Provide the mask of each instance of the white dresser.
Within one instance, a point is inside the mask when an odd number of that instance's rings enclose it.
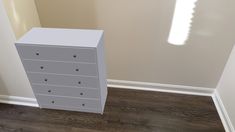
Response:
[[[107,95],[106,69],[104,59],[103,34],[103,30],[90,30],[68,29],[46,28],[34,28],[27,33],[20,39],[15,44],[26,72],[32,88],[39,105],[42,108],[58,109],[97,113],[103,113]]]

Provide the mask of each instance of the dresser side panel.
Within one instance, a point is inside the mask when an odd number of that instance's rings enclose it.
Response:
[[[98,45],[97,50],[97,60],[99,75],[100,91],[101,98],[100,96],[101,102],[101,106],[103,112],[104,110],[105,104],[107,96],[107,83],[106,74],[106,70],[105,55],[104,46],[103,35]]]

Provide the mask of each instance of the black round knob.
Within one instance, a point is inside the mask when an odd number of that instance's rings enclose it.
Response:
[[[76,71],[79,71],[79,69],[76,69]]]
[[[83,95],[83,93],[80,93],[80,95]]]
[[[79,81],[78,84],[81,84],[81,81]]]
[[[73,55],[73,58],[76,58],[77,56],[78,55]]]
[[[37,57],[39,54],[37,51],[36,53]]]
[[[40,66],[40,69],[44,69],[44,67],[42,66]]]
[[[48,80],[49,79],[45,79],[43,80],[47,82]]]
[[[56,101],[52,101],[50,102],[54,104],[55,102]]]
[[[85,104],[82,104],[82,106],[85,106]]]
[[[48,90],[49,93],[51,93],[51,90]]]

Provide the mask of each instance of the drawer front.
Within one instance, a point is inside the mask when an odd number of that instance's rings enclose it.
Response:
[[[27,73],[29,79],[32,85],[33,84],[37,84],[54,85],[68,86],[83,87],[94,88],[98,88],[98,78],[96,77],[92,77],[76,76],[60,75],[50,74],[32,73]]]
[[[21,46],[17,45],[17,48],[20,55],[23,59],[29,59],[44,60],[48,60],[63,61],[82,62],[96,63],[96,50],[91,48],[91,49],[82,48],[80,49],[76,48],[58,47],[49,47],[29,46]]]
[[[86,99],[76,98],[63,97],[57,96],[50,96],[40,95],[36,95],[37,100],[39,103],[40,104],[50,105],[69,107],[75,107],[87,109],[97,109],[101,107],[100,102],[99,100]]]
[[[77,107],[67,107],[55,105],[41,104],[40,103],[40,107],[43,108],[54,109],[59,110],[57,109],[62,110],[76,111],[83,112],[98,113],[102,113],[100,114],[104,113],[100,110],[102,109],[88,109]]]
[[[43,85],[32,85],[33,90],[35,94],[53,95],[64,96],[74,97],[85,98],[91,98],[98,99],[100,94],[100,91],[97,89],[80,88],[70,87],[55,86]]]
[[[51,73],[64,74],[80,75],[93,76],[97,76],[97,66],[96,64],[80,63],[69,63],[61,62],[45,61],[23,60],[23,64],[25,68],[26,71],[33,72]]]

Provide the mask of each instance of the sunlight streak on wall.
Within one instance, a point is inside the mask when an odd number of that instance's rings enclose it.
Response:
[[[19,38],[25,33],[33,27],[40,27],[40,21],[37,12],[34,0],[3,0],[4,6],[7,13],[8,17],[13,29],[17,39]]]
[[[171,28],[169,35],[168,40],[169,43],[175,45],[184,45],[186,41],[188,38],[190,31],[192,21],[195,5],[195,4],[197,0],[177,0],[176,2],[174,14],[172,23]]]
[[[17,13],[14,1],[12,0],[10,0],[10,5],[12,9],[13,13],[13,17],[16,23],[18,24],[19,22],[19,15]]]

